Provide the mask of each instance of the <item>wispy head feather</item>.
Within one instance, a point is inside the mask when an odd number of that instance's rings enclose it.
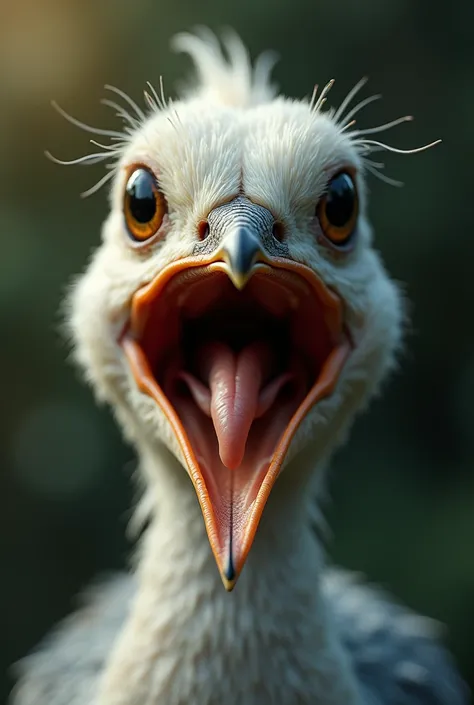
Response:
[[[224,32],[222,46],[210,29],[199,27],[195,34],[181,33],[173,37],[172,46],[176,51],[188,54],[194,62],[199,82],[197,87],[194,83],[183,89],[185,96],[196,95],[212,104],[227,105],[233,107],[249,107],[270,101],[277,96],[277,88],[270,81],[271,72],[277,60],[277,56],[272,52],[266,52],[260,55],[253,66],[246,48],[238,36],[230,30]]]
[[[90,188],[80,195],[84,198],[96,192],[104,185],[112,179],[116,172],[116,165],[125,147],[134,133],[143,125],[147,118],[147,114],[152,113],[167,107],[164,95],[163,83],[160,76],[160,94],[159,96],[151,83],[147,83],[150,93],[145,90],[144,94],[146,109],[142,110],[130,96],[122,90],[114,86],[106,85],[105,89],[117,95],[123,102],[122,104],[108,99],[102,99],[101,103],[115,111],[115,115],[123,122],[123,131],[106,129],[94,127],[76,119],[61,108],[54,100],[52,104],[56,111],[70,123],[88,133],[109,138],[112,144],[107,144],[91,139],[90,143],[101,150],[75,159],[66,161],[55,157],[48,151],[44,152],[51,161],[61,165],[91,165],[105,162],[107,173]]]
[[[188,54],[193,59],[198,79],[183,90],[185,97],[195,97],[209,105],[218,105],[239,108],[248,108],[272,101],[277,95],[276,86],[271,83],[271,73],[277,57],[270,51],[260,55],[253,65],[246,47],[235,33],[229,30],[223,34],[222,43],[208,28],[198,28],[195,34],[182,33],[175,36],[171,44],[176,51]],[[172,101],[165,98],[162,78],[160,77],[159,92],[148,81],[144,96],[145,107],[141,107],[123,90],[110,85],[104,87],[117,97],[113,100],[106,98],[100,102],[114,110],[115,114],[123,123],[122,131],[96,128],[77,120],[53,102],[53,106],[69,122],[87,132],[110,139],[111,144],[104,144],[93,139],[89,141],[101,150],[69,161],[59,160],[47,152],[47,156],[55,162],[64,165],[89,165],[105,162],[107,173],[81,196],[85,197],[94,193],[115,176],[117,163],[131,138],[144,124],[149,116],[161,111],[169,110],[168,119],[175,127],[179,127],[179,114],[171,109]],[[355,97],[368,81],[363,77],[347,94],[337,109],[331,108],[325,112],[341,132],[346,132],[362,158],[365,169],[384,182],[394,185],[402,185],[381,172],[385,164],[370,159],[368,155],[378,151],[394,152],[400,154],[415,154],[438,144],[439,140],[415,149],[403,150],[373,139],[368,139],[369,135],[377,134],[414,119],[410,116],[404,116],[383,124],[363,129],[355,129],[356,117],[369,104],[379,99],[381,95],[371,95],[351,106]],[[316,85],[308,106],[314,114],[321,113],[334,82],[330,80],[319,93]]]
[[[367,155],[377,151],[385,151],[400,154],[415,154],[426,150],[440,143],[440,139],[417,148],[409,149],[399,149],[382,142],[365,138],[369,135],[380,133],[406,122],[414,120],[413,116],[408,115],[400,117],[380,125],[368,128],[349,130],[356,124],[355,116],[365,107],[371,103],[381,98],[380,94],[370,96],[363,99],[350,109],[350,105],[353,99],[366,83],[368,79],[364,77],[350,90],[337,109],[331,113],[331,117],[339,126],[341,130],[346,131],[350,130],[349,134],[363,160],[364,168],[385,183],[396,186],[403,186],[402,182],[397,181],[388,177],[379,170],[384,169],[384,164],[369,159]],[[315,98],[314,93],[311,103],[314,103]],[[320,96],[318,103],[322,102]]]

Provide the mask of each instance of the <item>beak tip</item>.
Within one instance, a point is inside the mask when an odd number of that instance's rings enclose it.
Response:
[[[236,572],[232,556],[230,553],[228,560],[227,566],[222,572],[221,577],[226,591],[231,592],[235,586],[238,576]]]
[[[236,288],[240,291],[244,288],[248,281],[249,277],[249,273],[234,271],[231,270],[231,274],[230,277],[232,282]]]
[[[231,592],[232,592],[235,586],[237,579],[229,580],[224,576],[222,576],[222,580],[224,585],[225,590],[230,593]]]

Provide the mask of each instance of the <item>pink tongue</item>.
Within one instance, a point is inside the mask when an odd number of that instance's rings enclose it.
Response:
[[[260,393],[265,378],[269,376],[269,369],[272,359],[271,351],[269,345],[262,342],[253,343],[237,354],[228,346],[217,341],[206,345],[199,351],[198,364],[201,377],[207,381],[210,392],[210,413],[214,424],[219,446],[219,453],[222,463],[231,470],[240,466],[244,456],[246,444],[251,425],[255,418],[263,413],[259,406]]]
[[[232,470],[238,468],[242,463],[251,426],[254,420],[264,415],[274,403],[282,387],[295,377],[294,370],[289,370],[274,377],[271,382],[274,355],[269,344],[260,340],[249,345],[236,354],[226,343],[212,342],[203,345],[198,352],[196,358],[199,375],[202,381],[188,371],[176,368],[177,377],[186,383],[197,405],[204,414],[212,419],[218,443],[220,459],[224,466]]]

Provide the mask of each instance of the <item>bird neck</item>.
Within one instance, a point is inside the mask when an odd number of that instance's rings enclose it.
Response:
[[[291,489],[283,480],[276,485],[267,506],[246,565],[233,592],[229,594],[224,590],[207,538],[201,513],[191,482],[178,464],[168,460],[166,466],[149,458],[146,462],[156,512],[143,540],[137,573],[138,589],[129,617],[112,655],[102,686],[100,705],[139,705],[205,703],[294,705],[309,702],[315,705],[359,705],[352,672],[336,636],[320,588],[323,559],[311,526],[308,487],[303,483]]]

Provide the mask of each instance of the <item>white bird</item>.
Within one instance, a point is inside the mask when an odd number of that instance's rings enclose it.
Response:
[[[261,56],[253,69],[244,46],[232,35],[226,40],[227,59],[212,34],[179,34],[174,46],[192,56],[199,76],[176,103],[149,88],[146,112],[116,88],[123,105],[108,101],[125,122],[124,132],[100,130],[69,120],[112,140],[98,152],[74,161],[85,163],[111,159],[107,174],[91,191],[111,179],[110,212],[103,227],[101,242],[84,274],[77,280],[69,300],[69,318],[77,359],[98,397],[111,405],[126,437],[138,451],[144,493],[136,515],[145,527],[133,576],[119,576],[90,595],[85,606],[24,662],[12,702],[16,705],[461,705],[469,698],[450,657],[437,642],[436,627],[342,572],[328,569],[313,526],[325,471],[334,449],[345,441],[355,414],[366,406],[392,367],[401,337],[404,304],[376,251],[367,215],[366,172],[381,169],[370,157],[375,150],[399,151],[370,137],[409,118],[366,129],[355,129],[353,118],[373,97],[352,105],[361,81],[337,109],[322,110],[331,83],[309,100],[292,100],[278,95],[270,81],[272,58]]]

